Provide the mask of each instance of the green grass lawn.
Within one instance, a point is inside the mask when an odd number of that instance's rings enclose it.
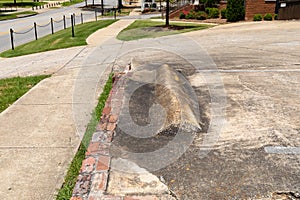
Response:
[[[85,0],[70,0],[72,1],[63,2],[62,5],[63,6],[68,6],[83,2]]]
[[[102,111],[105,105],[105,103],[107,99],[112,88],[113,81],[112,80],[113,75],[112,73],[109,77],[109,78],[104,87],[103,91],[98,100],[98,103],[93,113],[92,112],[92,117],[87,127],[87,129],[81,143],[79,148],[74,158],[73,159],[66,176],[65,175],[64,183],[61,189],[58,191],[57,200],[68,200],[71,198],[74,186],[75,186],[76,182],[83,159],[84,161],[86,151],[91,139],[94,132],[102,114]]]
[[[17,7],[15,6],[20,7],[29,7],[38,6],[46,4],[47,3],[41,2],[33,2],[33,0],[17,0],[15,5],[13,0],[0,0],[0,8],[9,7]]]
[[[2,20],[15,19],[21,17],[25,16],[24,15],[28,16],[29,15],[33,15],[38,14],[37,12],[29,11],[23,11],[25,12],[21,12],[6,14],[1,14],[0,12],[0,21]]]
[[[42,75],[42,76],[22,77],[9,78],[5,79],[0,79],[0,113],[10,106],[13,103],[26,93],[29,90],[38,83],[42,80],[50,76],[48,75]]]
[[[103,28],[115,22],[117,20],[103,20],[99,21],[80,24],[75,26],[75,37],[72,37],[71,28],[64,30],[59,31],[52,35],[51,34],[37,40],[16,47],[15,50],[10,50],[0,53],[0,57],[7,57],[5,58],[13,57],[30,54],[35,53],[48,51],[52,50],[72,47],[86,45],[86,41],[87,37],[99,29]]]
[[[191,23],[171,22],[170,24],[170,28],[164,27],[164,22],[160,22],[148,20],[137,20],[129,26],[123,30],[118,34],[117,38],[121,40],[126,41],[141,39],[146,38],[152,38],[176,34],[193,31],[200,30],[208,28],[213,27],[212,25],[201,24]]]
[[[127,9],[125,8],[120,10],[122,11],[120,12],[117,11],[116,16],[125,16],[129,15],[132,10],[133,9]],[[113,17],[114,16],[114,12],[112,11],[110,12],[108,12],[104,13],[103,17],[112,16]],[[102,17],[101,15],[100,17]]]

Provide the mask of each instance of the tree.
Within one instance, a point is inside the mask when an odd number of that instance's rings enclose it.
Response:
[[[226,12],[227,21],[232,22],[241,21],[239,20],[244,20],[245,16],[244,0],[228,0],[227,5],[227,14]]]
[[[165,24],[168,28],[169,24],[169,12],[170,8],[169,4],[169,0],[166,0],[166,24]]]
[[[205,8],[212,7],[216,7],[218,3],[219,5],[220,1],[221,0],[203,0],[200,2],[204,3]]]
[[[122,0],[118,0],[118,9],[124,8],[123,7]]]

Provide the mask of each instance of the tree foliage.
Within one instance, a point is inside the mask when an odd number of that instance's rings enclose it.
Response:
[[[242,20],[244,20],[245,16],[244,0],[228,0],[227,5],[227,14],[226,12],[227,21],[234,22]]]

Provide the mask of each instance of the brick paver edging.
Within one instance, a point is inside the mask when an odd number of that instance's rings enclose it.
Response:
[[[114,135],[119,114],[122,106],[125,82],[125,78],[120,78],[126,74],[122,73],[114,74],[113,81],[113,86],[105,105],[104,110],[103,108],[101,119],[91,140],[86,153],[85,158],[82,163],[81,169],[74,188],[71,200],[164,200],[171,199],[164,196],[162,197],[158,197],[153,195],[141,196],[133,195],[135,196],[113,196],[106,193],[107,186],[109,178],[109,174],[111,157],[109,149]]]
[[[110,163],[111,157],[109,151],[117,121],[120,110],[122,104],[123,96],[122,90],[117,90],[117,84],[121,74],[115,74],[113,80],[113,86],[105,105],[102,114],[99,124],[97,126],[96,131],[93,135],[89,145],[83,161],[77,181],[74,188],[71,200],[85,200],[108,199],[122,199],[124,198],[108,196],[105,193],[108,181],[108,176],[110,167]],[[113,105],[117,105],[112,108],[112,96],[120,98],[113,98]]]

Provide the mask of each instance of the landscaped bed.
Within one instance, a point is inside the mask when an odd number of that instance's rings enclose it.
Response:
[[[212,25],[202,24],[191,23],[171,22],[169,26],[165,26],[164,22],[153,21],[149,20],[136,20],[136,21],[126,28],[120,32],[117,38],[121,40],[127,41],[140,39],[147,38],[152,38],[170,35],[176,34],[193,31],[200,30],[212,27]]]

